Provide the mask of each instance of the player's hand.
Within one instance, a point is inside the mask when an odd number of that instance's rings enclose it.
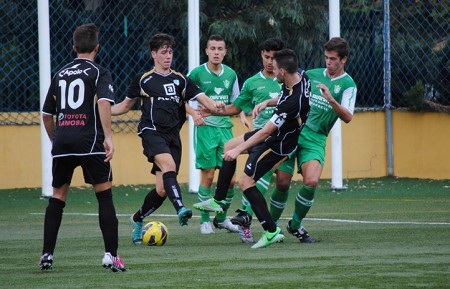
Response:
[[[105,138],[104,142],[103,143],[105,150],[106,154],[104,162],[108,162],[112,160],[114,153],[114,148],[112,140],[112,138]]]
[[[267,107],[267,101],[264,101],[255,106],[252,112],[252,118],[255,119],[259,114],[259,113]]]
[[[202,126],[206,124],[204,119],[203,116],[200,111],[197,110],[192,116],[193,118],[194,124],[197,126]]]
[[[251,124],[248,120],[248,119],[244,117],[240,117],[240,121],[242,125],[242,126],[247,127],[247,130],[250,131],[251,129]]]
[[[231,161],[236,160],[238,156],[239,156],[241,152],[236,148],[235,148],[226,152],[222,155],[223,159],[227,161]]]
[[[225,103],[221,101],[219,102],[216,101],[215,104],[216,112],[219,113],[223,113],[225,109]]]
[[[202,117],[206,117],[212,115],[210,110],[207,108],[203,106],[202,106],[197,110],[201,115]]]
[[[329,103],[330,102],[334,101],[334,99],[331,94],[328,87],[325,85],[321,83],[322,84],[319,84],[315,87],[319,88],[322,94],[322,97],[326,99]]]

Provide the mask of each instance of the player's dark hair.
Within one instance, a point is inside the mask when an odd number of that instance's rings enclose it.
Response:
[[[211,41],[224,41],[225,43],[225,40],[221,35],[217,34],[213,34],[209,37],[208,42]]]
[[[89,53],[93,51],[98,44],[99,31],[96,25],[92,23],[89,23],[84,25],[78,26],[75,30],[73,34],[73,42],[76,49],[77,53]]]
[[[214,34],[212,35],[208,38],[207,45],[206,44],[207,48],[209,43],[211,41],[223,41],[225,44],[225,48],[226,46],[226,45],[225,39],[220,35],[218,34]]]
[[[278,51],[282,50],[285,46],[285,44],[281,39],[275,38],[269,38],[263,42],[260,46],[260,50],[271,51]]]
[[[325,52],[326,51],[335,51],[339,54],[338,55],[340,58],[347,57],[349,53],[349,46],[346,40],[342,38],[338,37],[334,37],[327,41],[324,45]]]
[[[172,48],[175,46],[175,42],[173,36],[172,36],[168,34],[160,33],[152,36],[149,42],[150,50],[151,51],[157,51],[161,48],[165,46]]]
[[[286,70],[289,74],[294,73],[298,71],[298,60],[296,55],[294,51],[290,49],[283,49],[274,53],[274,59],[277,63],[278,68],[282,68]]]

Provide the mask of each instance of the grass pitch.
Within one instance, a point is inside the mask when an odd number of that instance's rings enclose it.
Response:
[[[188,227],[180,227],[171,203],[167,200],[159,210],[144,221],[158,220],[166,224],[169,230],[169,241],[162,247],[131,246],[129,217],[141,204],[150,186],[126,186],[114,187],[113,191],[119,222],[119,252],[129,270],[124,273],[113,273],[102,268],[103,244],[98,223],[96,198],[90,188],[74,188],[70,192],[55,252],[54,270],[50,272],[40,272],[37,265],[42,249],[43,221],[47,200],[41,197],[40,189],[0,190],[0,288],[448,288],[450,283],[450,181],[386,178],[374,179],[357,179],[347,181],[348,191],[331,193],[329,181],[322,180],[315,197],[315,202],[304,224],[312,236],[323,240],[316,244],[301,244],[289,234],[283,243],[260,249],[250,249],[251,244],[240,243],[239,235],[219,230],[213,235],[200,235],[199,230],[199,214],[196,210]],[[286,232],[285,226],[293,211],[294,199],[300,183],[293,183],[287,206],[280,222],[281,228]],[[184,193],[183,200],[189,208],[198,200],[196,195]],[[232,211],[240,206],[241,194],[238,189],[229,214],[234,215]],[[252,228],[256,240],[262,235],[262,228],[255,219]]]

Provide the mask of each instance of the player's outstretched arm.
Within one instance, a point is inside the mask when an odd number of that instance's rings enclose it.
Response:
[[[259,114],[261,111],[270,106],[276,106],[277,102],[278,102],[278,98],[271,98],[273,99],[266,100],[260,103],[255,106],[252,112],[252,118],[256,118]]]
[[[210,116],[208,115],[225,116],[237,115],[239,114],[243,111],[237,107],[233,104],[229,104],[228,106],[227,104],[222,112],[217,112],[211,111],[207,108],[205,107],[201,107],[200,110],[199,110],[203,117]]]
[[[202,126],[206,124],[200,111],[196,110],[193,108],[187,103],[185,105],[186,111],[188,114],[192,116],[194,123],[197,126]]]
[[[206,94],[202,93],[203,94],[198,95],[196,99],[202,104],[209,110],[212,112],[217,113],[221,113],[223,112],[225,108],[225,104],[222,102],[217,102],[208,97]]]
[[[242,152],[246,151],[252,147],[258,144],[265,139],[271,135],[277,128],[276,124],[275,126],[271,121],[268,121],[263,128],[257,131],[257,132],[244,142],[240,144],[234,148],[225,152],[223,155],[223,159],[227,161],[232,161],[236,159]]]
[[[133,99],[126,98],[121,102],[112,106],[111,109],[111,115],[119,115],[127,113],[131,108],[132,107],[133,107],[137,100],[137,98]]]

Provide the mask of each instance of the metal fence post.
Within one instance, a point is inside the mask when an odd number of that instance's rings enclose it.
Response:
[[[390,30],[390,12],[389,8],[390,0],[383,0],[384,21],[383,26],[383,34],[384,42],[383,40],[384,52],[384,63],[383,67],[384,73],[384,106],[386,110],[386,133],[387,155],[387,166],[388,176],[393,176],[393,159],[392,136],[392,110],[391,87],[391,63]]]

